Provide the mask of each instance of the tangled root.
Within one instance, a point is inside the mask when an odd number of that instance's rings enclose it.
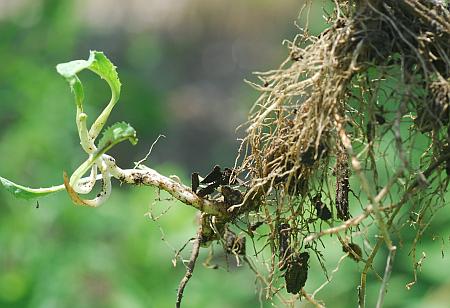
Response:
[[[367,263],[361,277],[360,305],[364,306],[364,292],[366,275],[372,267],[372,260],[384,242],[390,251],[395,250],[396,238],[391,238],[406,222],[415,226],[416,238],[411,245],[413,264],[416,264],[415,246],[438,208],[444,205],[450,171],[449,137],[450,67],[450,15],[448,7],[438,1],[416,0],[335,1],[335,8],[328,18],[329,28],[316,37],[309,34],[306,27],[292,42],[288,42],[289,56],[278,69],[256,74],[261,82],[250,84],[261,93],[250,113],[249,121],[245,124],[247,135],[240,149],[244,159],[238,171],[250,179],[249,189],[245,197],[247,203],[252,202],[251,212],[245,216],[249,231],[257,222],[269,225],[265,243],[271,247],[269,278],[266,296],[270,297],[277,292],[272,289],[279,276],[292,277],[278,268],[276,260],[290,262],[286,252],[290,252],[292,263],[303,251],[312,250],[321,262],[326,258],[326,248],[318,245],[322,236],[336,233],[345,250],[353,259]],[[280,240],[280,225],[289,230],[288,240]],[[369,236],[369,228],[376,228],[379,237]],[[301,14],[308,11],[313,1],[309,1]],[[302,291],[308,300],[314,301],[314,297]],[[363,248],[353,242],[359,240]]]

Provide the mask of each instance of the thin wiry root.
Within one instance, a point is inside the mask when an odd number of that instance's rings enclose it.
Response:
[[[186,267],[186,273],[184,277],[182,279],[179,285],[179,287],[177,293],[176,307],[178,308],[181,307],[181,303],[184,291],[184,290],[186,286],[193,274],[196,262],[199,254],[200,246],[200,242],[202,230],[202,229],[201,225],[198,230],[196,238],[193,240],[193,244],[191,256],[189,261]]]

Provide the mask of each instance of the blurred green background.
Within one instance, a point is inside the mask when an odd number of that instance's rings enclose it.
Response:
[[[57,63],[87,58],[90,50],[102,50],[116,64],[123,85],[121,100],[112,114],[110,123],[124,119],[137,129],[140,142],[134,147],[124,143],[110,151],[122,167],[130,166],[143,157],[159,134],[166,135],[155,146],[147,164],[166,175],[177,174],[186,184],[192,170],[205,174],[214,164],[233,165],[238,144],[235,128],[244,121],[257,93],[243,83],[243,78],[251,78],[251,72],[276,68],[288,53],[281,43],[284,38],[292,39],[297,30],[294,24],[301,4],[297,1],[142,0],[124,1],[89,0],[69,1],[47,0],[0,0],[0,175],[17,182],[36,187],[62,183],[62,170],[73,171],[85,158],[78,143],[74,121],[75,107],[67,83],[54,71]],[[184,274],[183,265],[172,266],[173,253],[195,234],[195,211],[179,203],[168,201],[154,202],[158,196],[154,189],[143,187],[120,187],[116,184],[109,202],[97,209],[74,207],[64,192],[41,199],[39,209],[33,201],[17,200],[0,188],[0,307],[169,307],[174,305],[177,285]],[[426,250],[426,257],[417,285],[408,292],[404,285],[412,280],[408,249],[398,253],[385,307],[448,307],[450,302],[450,275],[448,253],[450,209],[444,208],[419,246],[418,254]],[[199,264],[185,292],[184,307],[259,307],[254,276],[247,267],[212,270]],[[358,278],[362,266],[346,259],[330,285],[317,295],[332,307],[356,307]],[[87,112],[92,120],[109,98],[108,86],[91,74],[84,72],[81,76],[86,89]],[[343,254],[340,245],[328,240],[326,253],[330,272]],[[317,262],[312,260],[307,290],[312,291],[325,280]],[[368,288],[368,307],[373,306],[380,285],[371,275]],[[319,9],[311,20],[316,33],[324,28]],[[155,222],[146,215],[151,209],[155,215],[169,211]],[[376,263],[380,273],[385,265],[381,256]],[[200,262],[206,258],[206,250],[201,253]],[[189,257],[189,247],[183,255]]]

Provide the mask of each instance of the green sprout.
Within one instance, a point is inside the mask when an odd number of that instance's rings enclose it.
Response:
[[[22,186],[4,178],[0,177],[1,184],[16,197],[28,199],[37,198],[66,189],[72,199],[77,204],[98,207],[107,200],[111,191],[111,176],[118,175],[117,166],[111,163],[114,159],[104,153],[119,143],[128,139],[134,146],[137,142],[136,131],[130,125],[124,122],[116,123],[103,131],[103,135],[96,146],[96,140],[103,128],[113,108],[118,101],[120,94],[121,84],[115,67],[103,52],[91,51],[88,60],[79,60],[58,64],[56,68],[57,72],[67,80],[74,95],[76,107],[76,123],[81,146],[86,153],[88,157],[73,173],[68,180],[65,173],[64,185],[61,185],[38,189]],[[83,86],[77,74],[86,69],[94,72],[107,82],[111,90],[111,98],[108,104],[94,122],[89,130],[86,123],[88,115],[83,111],[84,95]],[[101,192],[93,200],[82,200],[77,194],[86,194],[92,192],[95,182],[101,178],[103,183]],[[90,170],[90,174],[87,178],[82,177]]]
[[[114,158],[105,153],[122,141],[129,140],[134,146],[137,142],[135,129],[125,122],[118,122],[108,128],[103,129],[112,110],[120,96],[121,84],[115,67],[103,52],[91,51],[88,60],[77,60],[56,65],[56,71],[68,81],[75,99],[76,111],[76,123],[81,147],[87,155],[87,159],[69,176],[63,171],[64,184],[45,188],[31,188],[17,184],[7,179],[0,177],[1,184],[17,198],[31,199],[40,197],[60,191],[66,190],[74,203],[78,205],[96,207],[104,203],[109,197],[111,193],[111,178],[115,178],[123,183],[153,186],[166,191],[180,201],[210,215],[217,215],[223,217],[232,217],[223,201],[210,200],[197,196],[189,187],[182,184],[179,180],[161,175],[156,171],[142,164],[145,159],[141,161],[132,169],[122,169],[117,166]],[[92,71],[107,82],[111,90],[111,99],[89,129],[87,125],[87,115],[83,110],[84,96],[83,86],[77,74],[86,69]],[[89,194],[98,180],[102,181],[101,190],[93,199],[82,199],[79,194]],[[103,130],[102,138],[96,143],[99,134]]]

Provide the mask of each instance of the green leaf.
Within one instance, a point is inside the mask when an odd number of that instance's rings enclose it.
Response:
[[[88,60],[76,60],[65,63],[58,64],[56,67],[57,72],[61,75],[67,79],[70,79],[74,77],[79,72],[91,66],[96,56],[91,53],[90,56]]]
[[[105,56],[103,52],[91,51],[88,60],[77,60],[65,63],[59,64],[56,67],[58,73],[64,77],[69,83],[71,88],[74,93],[79,114],[83,111],[83,107],[84,93],[82,84],[76,74],[85,69],[89,69],[98,75],[107,82],[110,87],[112,93],[110,101],[92,125],[89,134],[93,141],[95,140],[102,129],[108,118],[110,113],[120,97],[121,84],[115,67],[111,61]]]
[[[91,64],[88,68],[97,74],[108,83],[111,89],[113,97],[115,102],[119,99],[120,95],[121,84],[117,73],[116,68],[110,60],[105,56],[103,52],[91,51],[90,57],[88,61],[93,57],[94,59]]]
[[[66,75],[67,72],[65,66],[59,67],[59,64],[57,67],[58,72],[62,75],[66,77],[66,79],[69,83],[71,90],[74,94],[75,98],[75,101],[78,107],[82,110],[83,110],[82,106],[84,99],[84,90],[81,82],[76,75]],[[65,63],[68,64],[70,63]]]
[[[76,74],[87,68],[97,74],[109,84],[112,92],[112,100],[114,105],[119,98],[120,94],[121,84],[115,67],[109,59],[105,56],[103,52],[94,51],[90,51],[90,55],[88,60],[77,60],[59,64],[56,67],[58,73],[67,79],[76,96],[83,97],[81,83]],[[81,93],[79,92],[81,87]]]
[[[66,78],[75,96],[76,103],[81,109],[84,98],[84,92],[83,87],[81,82],[78,78],[76,74],[81,71],[90,67],[93,63],[95,59],[95,55],[91,52],[90,56],[88,60],[76,60],[65,63],[58,64],[56,67],[57,72],[61,75]]]
[[[0,181],[2,185],[6,188],[6,190],[13,194],[16,198],[31,199],[45,196],[46,195],[60,191],[65,189],[64,185],[55,186],[46,188],[40,188],[36,189],[23,186],[15,183],[7,179],[0,177]]]
[[[118,122],[111,126],[105,130],[101,139],[98,145],[97,153],[103,154],[115,145],[125,140],[129,140],[132,145],[136,144],[138,140],[136,136],[136,130],[127,123],[123,122]]]

